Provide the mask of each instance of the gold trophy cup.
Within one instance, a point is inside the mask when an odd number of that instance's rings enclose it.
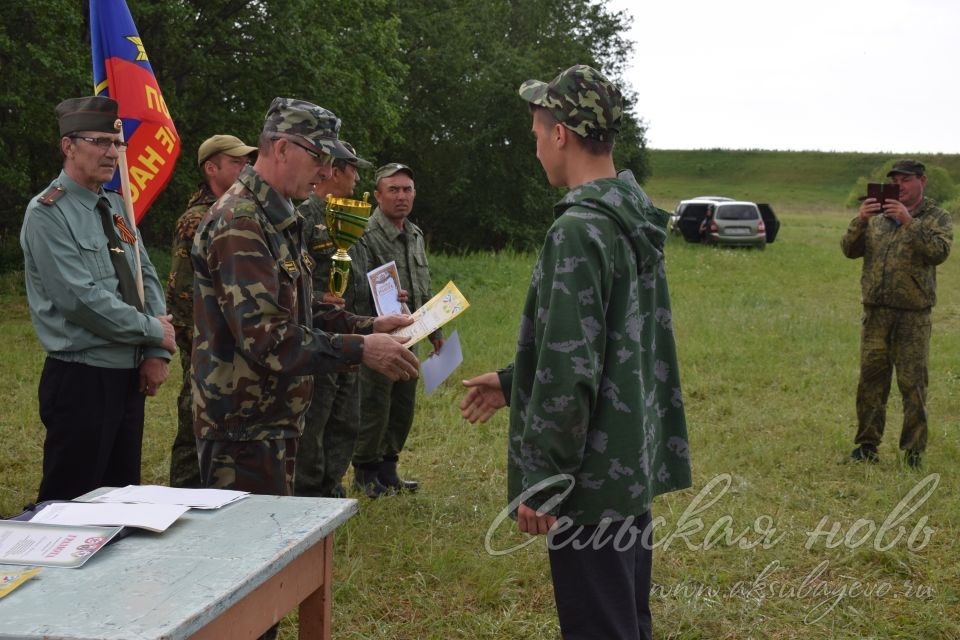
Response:
[[[367,201],[370,193],[364,192],[362,200],[357,200],[327,196],[325,210],[325,218],[330,237],[337,249],[333,257],[329,279],[329,292],[342,299],[347,288],[350,271],[351,259],[347,252],[360,238],[366,226],[372,207]]]

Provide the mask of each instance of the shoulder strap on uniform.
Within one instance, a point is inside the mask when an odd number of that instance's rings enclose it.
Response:
[[[38,199],[41,204],[48,206],[52,205],[62,197],[66,193],[62,186],[58,185],[51,185],[45,192],[40,195]]]

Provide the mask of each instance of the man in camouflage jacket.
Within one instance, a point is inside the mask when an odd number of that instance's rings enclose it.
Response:
[[[508,497],[522,532],[548,535],[548,548],[556,603],[563,638],[652,638],[649,594],[653,548],[642,537],[651,527],[650,507],[654,496],[690,486],[691,478],[686,430],[663,253],[668,215],[654,207],[628,170],[617,175],[611,153],[622,115],[622,98],[618,89],[593,68],[577,64],[548,83],[532,80],[520,86],[520,95],[530,104],[538,157],[552,185],[571,189],[555,207],[555,218],[536,262],[522,316],[514,366],[464,382],[470,390],[460,406],[468,421],[485,420],[509,400]]]
[[[361,414],[360,430],[353,458],[355,485],[370,497],[403,490],[414,491],[419,487],[417,481],[401,479],[397,472],[398,461],[413,424],[417,384],[415,380],[395,382],[364,366],[360,372]],[[389,163],[377,169],[375,194],[378,204],[359,242],[366,254],[369,270],[394,261],[400,278],[401,297],[406,292],[411,309],[416,310],[432,297],[432,287],[423,234],[419,227],[409,220],[416,194],[412,168],[399,163]],[[429,336],[435,352],[443,346],[443,332],[439,329]]]
[[[927,180],[924,164],[913,160],[902,160],[895,163],[886,176],[901,189],[899,200],[886,199],[882,204],[875,198],[865,199],[841,240],[842,251],[847,258],[864,258],[861,282],[864,309],[861,328],[860,375],[856,400],[858,427],[851,459],[878,462],[877,449],[884,431],[886,407],[894,367],[902,399],[904,415],[899,446],[909,467],[919,467],[927,442],[928,423],[926,408],[929,345],[931,332],[931,310],[936,302],[936,266],[947,260],[952,242],[951,216],[923,194]]]
[[[296,464],[295,495],[343,498],[346,494],[341,481],[350,463],[359,430],[360,403],[357,371],[343,371],[315,375],[312,401],[306,416],[304,430],[300,441]],[[359,179],[359,170],[373,168],[369,162],[359,158],[355,161],[334,159],[331,177],[319,181],[310,197],[297,208],[304,219],[303,243],[315,263],[313,274],[314,297],[358,315],[371,315],[369,287],[366,277],[366,260],[362,245],[355,244],[348,250],[352,259],[347,288],[342,299],[330,292],[329,278],[334,254],[336,249],[326,224],[325,207],[327,194],[337,198],[350,198]],[[345,142],[344,146],[355,153],[352,146]]]
[[[235,184],[208,211],[197,231],[191,255],[195,273],[192,366],[194,397],[193,418],[204,487],[229,488],[265,494],[292,495],[297,444],[312,395],[314,374],[347,370],[362,363],[398,380],[417,377],[418,360],[397,340],[383,333],[413,322],[408,316],[358,317],[330,305],[313,304],[311,276],[313,262],[301,246],[302,219],[295,211],[290,198],[306,199],[315,184],[329,174],[332,158],[356,159],[337,139],[341,121],[331,112],[306,101],[275,98],[266,115],[256,165],[244,169]]]
[[[192,417],[192,399],[190,375],[190,358],[193,333],[193,270],[190,254],[197,226],[210,207],[235,181],[257,148],[245,145],[239,138],[227,135],[215,135],[204,141],[198,149],[198,165],[203,179],[189,201],[185,213],[177,220],[174,233],[171,264],[166,291],[167,310],[172,315],[182,370],[182,383],[178,401],[178,430],[171,449],[170,487],[197,488],[201,486]]]

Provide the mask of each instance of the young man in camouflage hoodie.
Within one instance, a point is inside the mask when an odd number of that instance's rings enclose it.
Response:
[[[882,205],[874,198],[865,199],[841,240],[841,247],[845,256],[852,259],[864,258],[861,280],[863,311],[861,328],[860,375],[856,402],[858,426],[851,460],[875,462],[879,459],[877,449],[884,431],[886,406],[891,384],[892,370],[896,369],[898,386],[902,396],[904,416],[899,445],[909,466],[918,468],[927,442],[926,396],[932,308],[936,301],[936,266],[947,260],[952,242],[952,222],[949,214],[923,195],[927,180],[923,164],[912,159],[895,162],[887,177],[901,188],[899,200],[887,199]]]
[[[622,115],[622,98],[618,89],[593,68],[577,64],[550,82],[526,81],[519,93],[531,106],[538,157],[552,185],[572,189],[555,207],[556,216],[536,263],[522,317],[514,366],[464,382],[470,389],[460,408],[468,421],[485,420],[509,399],[508,490],[521,532],[547,535],[555,597],[563,638],[651,638],[650,596],[652,553],[649,531],[651,501],[659,494],[691,486],[686,429],[663,256],[667,214],[655,208],[628,171],[616,174],[611,153]],[[616,545],[611,539],[622,530],[623,535]]]
[[[311,274],[313,262],[302,247],[302,218],[295,212],[291,199],[304,200],[321,177],[329,175],[332,158],[356,159],[337,139],[341,121],[330,111],[301,100],[275,98],[266,115],[256,164],[243,170],[235,184],[213,205],[198,227],[191,255],[195,273],[194,300],[194,334],[191,365],[194,394],[194,425],[204,487],[229,488],[270,495],[292,495],[296,449],[311,398],[314,374],[347,370],[362,363],[398,380],[416,378],[419,362],[399,341],[383,333],[413,321],[407,316],[360,317],[324,304],[313,305]]]
[[[245,145],[238,137],[227,135],[215,135],[205,140],[198,149],[198,166],[203,179],[187,204],[187,209],[177,221],[175,227],[171,262],[166,291],[166,307],[173,319],[182,370],[182,382],[178,402],[178,430],[172,445],[169,482],[171,487],[196,488],[201,487],[192,416],[192,394],[190,374],[190,358],[193,334],[193,268],[190,255],[197,226],[212,205],[235,181],[257,148]]]

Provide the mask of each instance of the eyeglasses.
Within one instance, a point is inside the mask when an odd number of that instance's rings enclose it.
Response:
[[[333,162],[333,157],[328,154],[320,154],[300,143],[290,136],[284,135],[279,135],[272,138],[275,140],[280,139],[284,139],[302,149],[316,161],[323,165],[331,165]]]
[[[126,142],[107,137],[97,137],[97,138],[75,135],[70,135],[69,138],[83,140],[95,145],[104,153],[108,151],[111,146],[115,146],[118,151],[125,151],[128,146]]]

